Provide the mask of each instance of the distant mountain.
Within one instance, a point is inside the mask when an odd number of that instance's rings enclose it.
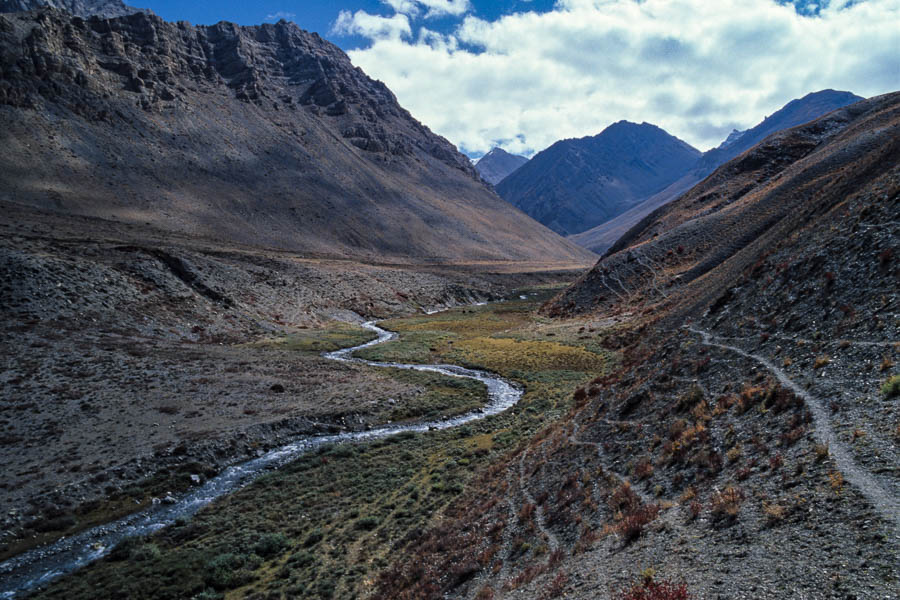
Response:
[[[698,171],[704,176],[710,173],[721,165],[751,148],[773,133],[806,123],[835,110],[864,99],[850,92],[827,89],[808,94],[802,98],[793,100],[754,127],[743,132],[733,131],[722,145],[705,153],[697,166]]]
[[[859,220],[868,213],[851,213],[845,206],[852,197],[857,204],[874,203],[882,214],[897,214],[897,157],[900,150],[900,92],[861,101],[832,112],[812,122],[772,134],[747,152],[725,164],[685,194],[649,214],[616,242],[590,272],[552,303],[552,310],[561,313],[592,311],[613,306],[659,303],[703,308],[735,286],[743,272],[759,278],[755,264],[767,262],[769,280],[776,276],[814,289],[827,288],[829,283],[816,283],[814,277],[829,278],[823,263],[839,261],[850,271],[864,267],[878,270],[878,252],[885,252],[882,266],[889,266],[890,250],[897,237],[889,235],[870,245],[855,242]],[[838,246],[851,246],[852,254],[833,256],[814,244],[803,246],[791,236],[821,230]],[[783,249],[790,266],[802,252],[811,255],[810,272],[793,272],[766,258],[776,249]],[[878,277],[857,278],[859,290]],[[786,293],[778,300],[786,305],[799,301]],[[836,220],[843,229],[829,228]],[[841,305],[831,298],[826,306]],[[850,306],[857,308],[861,300],[855,299]],[[883,221],[875,221],[875,228],[883,227]],[[859,292],[850,283],[847,291]],[[866,302],[878,296],[870,293]]]
[[[748,130],[740,131],[742,130],[733,129],[731,133],[727,137],[716,149],[724,149],[729,147],[735,144]]]
[[[325,256],[347,256],[389,261],[533,260],[583,263],[594,255],[554,234],[502,200],[480,178],[471,164],[453,145],[414,119],[384,84],[369,78],[336,46],[287,22],[247,28],[224,22],[208,27],[169,23],[145,12],[103,21],[79,18],[53,8],[0,16],[0,202],[102,218],[243,244]]]
[[[614,218],[646,198],[660,191],[681,177],[694,165],[702,153],[652,124],[638,124],[621,121],[612,125],[596,136],[559,141],[540,153],[496,186],[499,195],[542,223],[561,234],[579,233]]]
[[[832,90],[823,90],[792,101],[753,128],[743,131],[733,130],[721,145],[707,152],[679,179],[662,191],[647,198],[624,213],[596,227],[570,237],[572,241],[599,254],[604,254],[628,230],[653,211],[676,198],[702,180],[720,165],[753,147],[768,135],[806,123],[830,112],[863,99],[849,92],[839,92]]]
[[[495,147],[476,162],[475,167],[481,175],[483,179],[493,185],[497,184],[523,165],[528,162],[528,159],[522,156],[511,154],[498,147]]]
[[[54,8],[66,11],[80,17],[85,18],[92,16],[97,16],[105,18],[110,18],[124,16],[140,12],[151,12],[146,9],[141,9],[127,6],[120,0],[0,0],[0,13],[22,12],[45,8]]]

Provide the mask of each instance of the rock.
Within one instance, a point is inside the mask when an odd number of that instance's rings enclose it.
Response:
[[[162,499],[162,503],[170,505],[174,504],[178,501],[177,500],[171,493],[167,493],[167,495]]]
[[[284,393],[285,391],[285,387],[281,384],[276,384],[278,383],[271,385],[270,390],[274,393]]]
[[[201,479],[200,475],[196,474],[191,474],[190,476],[192,483],[198,485],[201,483]]]

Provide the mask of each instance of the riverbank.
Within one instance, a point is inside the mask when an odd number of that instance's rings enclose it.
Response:
[[[568,409],[573,388],[600,375],[607,355],[597,353],[599,370],[582,371],[560,368],[559,354],[569,350],[568,339],[551,342],[534,340],[544,357],[532,372],[518,374],[526,392],[521,402],[512,409],[453,430],[403,434],[390,439],[317,451],[202,510],[193,518],[137,543],[125,558],[115,554],[71,576],[62,578],[39,596],[72,598],[124,594],[130,597],[179,598],[205,593],[250,596],[269,590],[316,598],[330,590],[334,597],[358,597],[370,591],[374,575],[389,561],[392,545],[439,521],[444,508],[468,486],[474,475]],[[547,294],[501,304],[456,309],[447,313],[414,319],[434,319],[434,335],[451,314],[458,325],[443,332],[461,342],[484,337],[488,323],[499,341],[525,327],[527,336],[547,339],[546,333],[557,333],[556,326],[534,321],[533,310]],[[276,541],[270,554],[254,544],[270,537]],[[236,577],[219,578],[224,563]],[[403,339],[379,347],[383,348],[406,344]]]
[[[562,266],[502,263],[390,265],[326,257],[304,257],[264,249],[226,246],[214,240],[174,235],[112,222],[13,211],[0,217],[0,270],[5,310],[0,313],[0,323],[9,334],[0,341],[0,460],[6,467],[0,487],[0,559],[134,511],[169,493],[186,492],[230,464],[250,459],[299,436],[370,427],[389,421],[437,417],[439,398],[452,396],[457,413],[483,400],[475,388],[450,389],[430,375],[370,370],[323,360],[321,351],[365,342],[369,333],[343,321],[389,317],[501,297],[514,287],[570,279],[574,276]]]

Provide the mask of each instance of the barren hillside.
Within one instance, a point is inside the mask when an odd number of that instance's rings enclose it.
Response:
[[[170,23],[143,13],[113,19],[83,18],[46,8],[37,12],[0,15],[0,141],[5,149],[0,164],[0,201],[166,229],[223,240],[320,255],[416,260],[538,259],[582,262],[591,256],[510,207],[481,182],[468,160],[446,140],[435,135],[404,110],[384,85],[365,76],[339,48],[286,22],[245,28],[224,22],[208,27]]]

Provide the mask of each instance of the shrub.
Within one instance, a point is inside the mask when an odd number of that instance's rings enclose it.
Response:
[[[494,591],[489,585],[479,590],[475,597],[475,600],[494,600]]]
[[[891,398],[900,396],[900,375],[894,375],[885,381],[881,388],[882,395],[886,398]]]
[[[262,558],[267,559],[272,557],[280,553],[289,545],[287,539],[282,533],[270,533],[263,534],[254,546],[253,551]]]
[[[259,558],[240,554],[227,553],[217,555],[207,562],[204,578],[206,584],[218,591],[237,588],[250,582],[255,578],[252,572],[258,565]]]
[[[645,458],[640,460],[637,464],[634,469],[634,475],[636,479],[640,480],[648,478],[653,473],[654,469],[651,463],[648,459]]]
[[[659,506],[656,504],[647,504],[631,512],[625,516],[619,526],[620,532],[627,543],[636,540],[643,532],[645,526],[657,518],[659,511]]]
[[[324,535],[323,531],[318,528],[312,531],[307,537],[303,544],[303,546],[308,548],[315,545],[323,539]]]
[[[732,520],[736,518],[739,512],[744,496],[742,492],[739,488],[732,486],[728,486],[724,491],[716,492],[712,497],[710,505],[710,511],[714,518],[718,520]]]
[[[777,503],[773,503],[763,502],[763,511],[766,516],[768,524],[773,525],[781,522],[785,518],[786,511],[784,507]]]
[[[646,581],[634,585],[629,589],[623,589],[619,596],[619,600],[690,600],[694,597],[688,592],[686,584],[682,583],[674,583],[666,581],[657,582],[651,581]]]
[[[819,369],[829,364],[831,361],[830,357],[826,355],[816,357],[813,367],[815,369]]]
[[[358,520],[355,525],[356,528],[367,531],[371,531],[378,527],[380,520],[376,517],[372,516],[368,516]]]

